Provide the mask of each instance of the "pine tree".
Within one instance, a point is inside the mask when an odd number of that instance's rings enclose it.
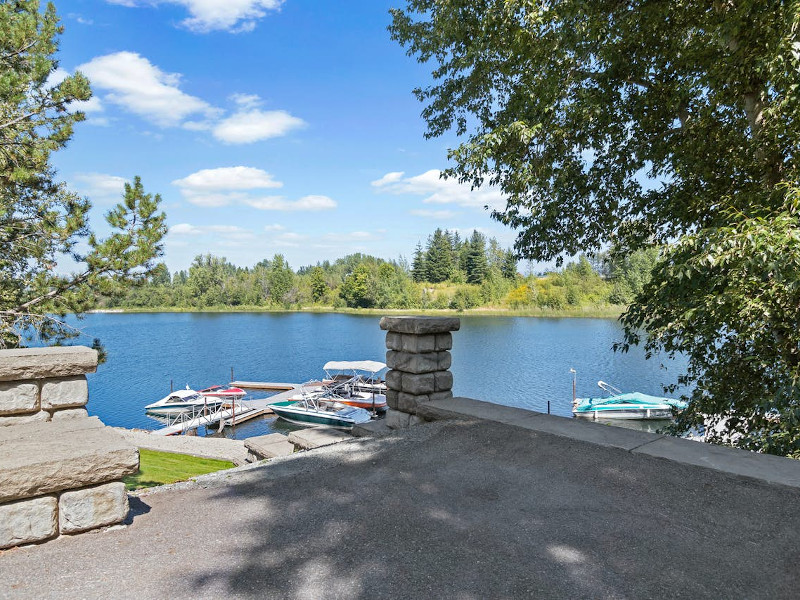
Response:
[[[466,266],[467,282],[473,284],[482,284],[487,274],[488,264],[486,254],[486,239],[481,233],[475,230],[470,238],[466,255]]]
[[[427,280],[433,283],[443,282],[449,279],[453,271],[451,242],[448,235],[438,227],[429,241],[425,259]]]
[[[414,254],[411,271],[412,271],[412,277],[415,282],[427,281],[426,255],[423,251],[421,243],[418,242]]]
[[[91,231],[88,220],[90,201],[71,192],[57,180],[50,162],[51,153],[64,147],[73,135],[73,125],[86,117],[74,108],[74,102],[89,100],[91,93],[88,80],[79,72],[52,86],[51,77],[59,66],[55,57],[61,28],[52,3],[41,13],[38,0],[19,0],[0,3],[0,347],[23,346],[32,340],[56,343],[78,335],[62,321],[67,313],[82,313],[96,305],[102,295],[117,295],[130,286],[145,281],[156,265],[154,259],[162,253],[161,241],[166,231],[164,214],[158,212],[160,197],[146,194],[139,178],[126,185],[123,201],[105,216],[112,233],[101,241]],[[66,255],[77,266],[72,274],[59,273],[58,260]]]

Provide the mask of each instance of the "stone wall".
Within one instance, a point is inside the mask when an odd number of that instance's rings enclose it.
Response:
[[[402,316],[398,317],[383,317],[380,322],[380,328],[387,331],[386,340],[387,351],[386,364],[390,369],[386,374],[388,414],[387,425],[395,429],[409,426],[422,420],[417,416],[417,407],[423,403],[452,397],[453,377],[449,369],[451,365],[452,332],[460,329],[460,320],[456,318]]]
[[[0,350],[0,549],[47,540],[62,534],[71,534],[121,522],[128,514],[128,498],[121,478],[138,470],[138,450],[115,431],[106,427],[95,417],[89,418],[85,407],[88,401],[87,373],[96,371],[97,352],[85,347]]]
[[[85,373],[95,372],[97,364],[97,351],[86,347],[52,347],[9,350],[0,350],[0,426],[5,426],[87,416],[88,388]]]

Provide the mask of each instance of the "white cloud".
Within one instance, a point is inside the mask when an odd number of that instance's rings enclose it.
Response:
[[[200,170],[184,178],[171,182],[184,190],[188,190],[196,192],[201,192],[225,190],[244,190],[270,188],[280,188],[284,184],[275,180],[270,173],[253,167],[235,166]]]
[[[120,201],[124,192],[124,186],[127,180],[119,176],[93,172],[77,173],[72,178],[75,186],[82,195],[86,195],[93,201],[99,203],[115,203]]]
[[[273,196],[258,198],[247,198],[244,203],[254,208],[261,210],[288,211],[317,211],[333,209],[337,207],[337,202],[327,196],[317,195],[307,195],[295,201],[291,201],[282,196]]]
[[[378,180],[372,182],[372,186],[380,192],[396,195],[407,195],[424,196],[423,203],[430,204],[455,204],[460,206],[477,207],[501,208],[505,206],[505,199],[497,188],[489,186],[475,190],[471,190],[469,185],[461,184],[454,179],[440,179],[441,171],[433,169],[412,177],[404,177],[404,172],[392,172],[388,173]]]
[[[173,226],[169,228],[169,234],[174,235],[199,235],[203,233],[199,228],[187,223],[182,223]]]
[[[250,190],[274,188],[280,188],[284,184],[275,180],[271,174],[260,169],[242,166],[204,169],[191,174],[184,178],[172,181],[172,184],[178,187],[186,200],[194,205],[209,207],[218,207],[246,201],[248,197],[246,192]]]
[[[95,113],[102,112],[104,108],[98,96],[94,95],[85,101],[75,101],[70,104],[70,109],[78,110],[87,113]]]
[[[105,91],[104,100],[122,107],[162,127],[176,126],[189,116],[198,114],[210,117],[220,114],[218,110],[201,99],[182,92],[179,88],[180,78],[178,74],[166,73],[137,53],[124,51],[97,57],[77,68],[88,76],[94,88]]]
[[[111,3],[131,7],[154,5],[161,3],[175,4],[183,6],[191,16],[181,21],[181,25],[194,32],[203,33],[219,30],[235,33],[252,31],[255,27],[258,20],[266,16],[267,12],[277,10],[284,0],[106,0]]]
[[[263,100],[258,95],[254,94],[235,93],[230,96],[230,99],[239,106],[246,109],[251,109],[261,105]]]
[[[236,166],[198,171],[182,179],[175,180],[171,183],[178,187],[186,200],[195,205],[207,207],[219,207],[234,204],[246,205],[261,210],[284,211],[318,211],[336,208],[337,203],[329,197],[320,195],[309,195],[293,201],[287,199],[283,196],[255,196],[249,193],[255,190],[283,187],[282,182],[276,181],[270,173],[253,167]]]
[[[239,111],[217,123],[213,130],[214,138],[229,144],[245,144],[285,135],[292,130],[303,127],[307,124],[301,119],[297,118],[282,110],[272,111],[263,111],[256,109],[247,109]]]
[[[377,180],[371,182],[371,185],[375,187],[382,187],[389,184],[399,182],[402,178],[405,173],[401,171],[399,172],[390,172],[386,174],[381,178]]]
[[[235,106],[235,112],[223,117],[225,111],[180,90],[181,74],[167,73],[138,53],[123,51],[94,58],[77,68],[88,76],[95,93],[101,92],[103,96],[94,95],[89,101],[72,103],[74,108],[89,113],[97,113],[104,110],[104,103],[114,104],[162,128],[179,127],[189,131],[210,131],[216,139],[228,144],[248,144],[285,135],[291,131],[306,126],[306,122],[284,110],[262,110],[257,107],[263,102],[258,95],[238,93],[228,96]],[[55,86],[70,74],[58,68],[49,78],[48,85]],[[106,126],[110,119],[94,117],[92,123]]]
[[[281,231],[285,230],[285,227],[279,224],[272,224],[264,226],[264,230],[269,232],[274,231]]]

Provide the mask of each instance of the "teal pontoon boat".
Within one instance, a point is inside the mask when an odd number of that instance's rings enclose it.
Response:
[[[688,406],[685,402],[668,398],[652,396],[638,392],[625,393],[605,382],[599,380],[597,385],[608,394],[604,397],[576,398],[573,402],[573,416],[597,419],[631,419],[646,420],[671,419],[676,411],[684,410]]]

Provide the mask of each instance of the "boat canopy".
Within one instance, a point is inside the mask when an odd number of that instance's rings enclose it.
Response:
[[[664,405],[675,406],[679,408],[685,408],[686,404],[681,401],[663,397],[657,397],[637,392],[630,392],[604,398],[587,398],[590,405],[632,404],[649,405]]]
[[[388,367],[382,362],[366,360],[363,361],[330,361],[325,364],[323,368],[326,371],[330,371],[334,370],[339,371],[346,371],[353,370],[364,371],[372,373],[376,373]]]

